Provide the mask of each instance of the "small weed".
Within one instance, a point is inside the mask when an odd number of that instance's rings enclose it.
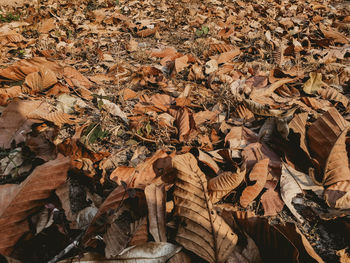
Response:
[[[19,14],[15,15],[11,13],[7,13],[6,15],[0,14],[0,22],[5,22],[18,21],[20,19],[20,15]]]
[[[202,27],[201,29],[197,29],[195,33],[197,37],[199,37],[206,36],[209,32],[209,28],[206,26],[202,26]]]
[[[81,138],[82,142],[91,144],[95,143],[98,139],[102,139],[108,136],[108,131],[102,129],[99,123],[93,123],[89,125],[83,133],[83,135]]]

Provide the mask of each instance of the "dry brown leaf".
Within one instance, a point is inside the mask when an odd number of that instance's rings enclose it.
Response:
[[[21,236],[29,230],[28,220],[26,220],[28,216],[37,210],[45,203],[45,199],[49,197],[52,190],[54,190],[65,181],[70,164],[69,159],[62,156],[59,156],[58,158],[35,168],[33,172],[19,185],[1,185],[0,206],[0,253],[6,255],[10,254],[14,245]]]
[[[90,245],[91,239],[95,234],[101,232],[104,228],[108,220],[108,216],[119,210],[124,201],[128,199],[129,195],[124,186],[120,185],[112,191],[109,195],[100,206],[98,211],[84,234],[82,242],[84,246]]]
[[[322,74],[320,73],[310,72],[309,76],[311,77],[304,83],[303,87],[303,91],[308,94],[314,94],[318,92],[324,85],[323,81],[322,80]]]
[[[33,119],[43,120],[48,121],[53,123],[57,126],[60,127],[65,124],[71,124],[75,123],[76,120],[75,116],[62,112],[58,111],[49,113],[41,111],[36,110],[36,111],[29,114],[28,117],[28,118]]]
[[[255,114],[263,116],[280,116],[283,114],[285,114],[285,111],[281,110],[274,109],[270,109],[268,106],[260,104],[252,100],[247,99],[243,99],[243,102],[246,107],[252,112]]]
[[[279,194],[273,189],[271,188],[262,194],[261,199],[260,198],[264,211],[264,216],[275,216],[280,212],[281,212],[284,206],[284,202],[281,199]]]
[[[215,172],[213,173],[218,173],[220,169],[217,164],[210,155],[198,149],[198,159],[201,163],[202,162],[212,169]]]
[[[349,106],[349,99],[344,95],[337,90],[333,88],[329,87],[325,87],[318,90],[317,93],[323,98],[327,100],[331,100],[342,103],[345,108],[348,108]]]
[[[54,18],[50,18],[48,19],[42,20],[38,28],[38,32],[41,33],[47,33],[52,30],[56,28],[55,21],[55,19]]]
[[[192,131],[196,129],[195,122],[193,116],[193,114],[186,108],[180,108],[179,110],[175,111],[169,111],[169,112],[175,119],[175,123],[178,130],[179,141],[182,142],[187,141]]]
[[[325,199],[328,205],[333,208],[344,209],[350,209],[350,180],[346,180],[348,181],[341,181],[334,184],[327,188],[324,193]]]
[[[151,184],[145,187],[145,193],[148,209],[149,227],[149,231],[153,237],[156,242],[165,242],[167,241],[165,225],[165,205],[166,197],[165,188],[164,184],[159,186]]]
[[[229,171],[226,171],[213,178],[208,181],[208,188],[209,196],[213,204],[217,202],[226,195],[240,185],[243,180],[245,175],[245,171],[240,171],[236,173],[233,173]]]
[[[178,171],[178,175],[174,191],[175,215],[181,218],[181,222],[179,225],[176,240],[187,249],[195,253],[204,259],[212,263],[217,262],[224,262],[232,251],[236,244],[238,239],[236,235],[220,216],[215,211],[207,193],[207,183],[205,175],[201,171],[198,166],[195,158],[192,154],[188,153],[182,155],[178,155],[173,158],[173,167]]]
[[[331,29],[327,30],[321,23],[320,28],[320,29],[326,38],[332,39],[335,43],[347,44],[349,43],[349,39],[344,35],[334,30]]]
[[[236,211],[237,212],[232,212],[237,222],[247,234],[253,238],[260,251],[263,262],[275,262],[277,258],[283,258],[283,262],[320,262],[318,263],[324,262],[317,254],[305,237],[293,223],[287,223],[284,225],[273,225],[269,224],[268,220],[264,218],[260,218],[252,214],[246,212]]]
[[[123,252],[115,258],[120,262],[126,263],[143,262],[155,263],[162,262],[166,262],[170,258],[181,250],[181,247],[170,243],[164,242],[149,242],[142,245],[130,247],[126,248]]]
[[[148,230],[147,217],[144,217],[130,224],[131,231],[133,234],[132,238],[128,244],[128,246],[132,246],[139,245],[146,243],[147,243],[148,239]]]
[[[225,63],[231,60],[240,54],[241,52],[239,48],[237,48],[232,50],[231,50],[220,54],[217,60],[217,62],[218,64]]]
[[[35,112],[43,112],[47,111],[47,104],[40,101],[27,101],[15,100],[9,104],[3,112],[0,118],[0,147],[6,148],[10,148],[13,141],[17,144],[21,142],[25,141],[25,137],[27,133],[31,131],[31,125],[35,122],[32,118],[31,120],[29,116]]]
[[[229,44],[210,44],[210,51],[213,52],[217,52],[221,53],[228,52],[234,49],[235,49],[235,47]]]
[[[308,113],[306,112],[302,113],[295,114],[295,115],[289,124],[289,128],[295,133],[300,135],[300,140],[299,144],[301,149],[309,156],[310,156],[310,154],[307,146],[306,137],[306,122],[307,124]]]
[[[345,143],[346,134],[349,126],[348,122],[344,120],[344,119],[334,107],[320,117],[312,124],[307,133],[309,141],[310,150],[312,151],[319,166],[319,171],[316,171],[316,180],[321,184],[327,186],[342,181],[350,180],[350,170],[348,164],[348,158]]]
[[[269,159],[266,158],[259,161],[255,164],[249,176],[250,181],[256,181],[253,185],[249,185],[244,189],[240,198],[240,203],[242,207],[247,207],[259,194],[262,190],[266,182],[268,171]]]
[[[57,83],[57,79],[55,73],[49,69],[41,67],[40,66],[39,72],[35,72],[31,73],[26,76],[24,84],[30,89],[27,91],[25,86],[22,90],[27,92],[30,93],[34,94],[42,91]]]
[[[4,69],[0,69],[0,82],[17,81],[19,81],[24,80],[27,75],[34,72],[38,72],[40,68],[44,68],[50,70],[56,74],[57,75],[61,74],[62,70],[62,66],[55,62],[53,62],[49,61],[44,58],[40,57],[35,57],[30,59],[22,60]]]
[[[175,59],[175,69],[177,73],[178,73],[185,69],[188,65],[188,56],[186,55],[183,56]]]
[[[153,168],[153,164],[160,158],[164,158],[168,156],[164,150],[158,150],[154,155],[138,165],[136,168],[125,168],[127,167],[119,168],[119,167],[114,171],[112,173],[110,177],[112,179],[120,184],[123,180],[129,187],[134,188],[141,188],[143,189],[153,181],[157,176]]]

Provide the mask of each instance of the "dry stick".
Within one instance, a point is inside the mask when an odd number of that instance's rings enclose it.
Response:
[[[85,228],[84,231],[77,236],[73,241],[71,244],[70,244],[63,250],[53,258],[47,263],[55,263],[62,259],[62,258],[70,252],[73,248],[78,247],[79,243],[80,243],[79,239],[82,237],[85,231]]]

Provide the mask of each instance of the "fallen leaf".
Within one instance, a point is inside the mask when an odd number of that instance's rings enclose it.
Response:
[[[226,195],[233,190],[239,186],[243,180],[245,175],[245,171],[238,171],[237,173],[233,173],[228,171],[226,171],[213,178],[208,181],[208,188],[209,196],[213,204],[217,202]]]
[[[242,207],[247,207],[258,195],[262,190],[265,184],[267,177],[268,173],[268,169],[269,159],[262,159],[255,164],[249,176],[250,181],[256,181],[255,184],[247,186],[243,191],[241,196],[240,199],[240,203]]]
[[[22,235],[29,231],[29,226],[27,220],[27,216],[28,216],[37,210],[45,203],[45,199],[49,197],[52,190],[54,190],[66,180],[67,172],[70,166],[69,159],[62,156],[60,156],[56,159],[48,162],[35,168],[33,172],[19,185],[1,185],[0,206],[0,234],[0,252],[5,255],[10,255],[14,245]]]
[[[322,87],[324,84],[322,80],[322,74],[320,73],[310,72],[309,76],[311,77],[304,83],[303,87],[303,91],[308,94],[314,94],[318,92]]]
[[[210,262],[224,262],[232,251],[237,242],[237,236],[233,233],[231,229],[216,212],[208,198],[206,177],[201,171],[198,166],[195,157],[189,153],[181,155],[178,155],[173,158],[173,167],[178,171],[178,175],[174,191],[175,211],[175,215],[181,218],[181,222],[178,228],[176,240],[187,249],[195,253]]]
[[[141,263],[150,263],[165,262],[175,254],[181,250],[181,247],[170,243],[162,242],[149,242],[142,245],[130,247],[121,252],[116,258],[120,262],[131,263],[137,261]]]
[[[145,187],[145,194],[147,202],[148,210],[149,226],[149,230],[153,237],[156,242],[165,242],[167,241],[165,225],[165,206],[166,196],[165,189],[164,185],[158,186],[154,184],[151,184]]]

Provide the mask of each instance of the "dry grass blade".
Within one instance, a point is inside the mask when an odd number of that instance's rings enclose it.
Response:
[[[212,202],[215,203],[219,201],[223,197],[240,185],[243,180],[245,175],[245,171],[241,171],[243,172],[234,173],[230,172],[224,172],[216,177],[213,178],[209,180],[208,185],[209,196],[210,196]]]
[[[50,196],[52,190],[56,189],[60,185],[66,180],[67,172],[70,166],[70,159],[60,156],[56,159],[48,162],[38,167],[30,174],[26,180],[19,185],[1,185],[0,204],[0,253],[8,256],[11,252],[12,248],[20,237],[29,230],[29,225],[27,219],[28,216],[40,208],[44,203],[46,198]]]
[[[340,181],[350,180],[350,170],[348,164],[348,157],[345,143],[346,135],[349,125],[334,107],[317,119],[309,129],[307,133],[309,141],[309,145],[315,156],[317,161],[320,165],[320,168],[323,169],[323,173],[320,177],[315,179],[320,183],[326,186],[336,183]]]
[[[253,185],[247,186],[242,193],[241,197],[240,198],[240,203],[243,207],[247,207],[259,194],[262,190],[265,184],[267,178],[268,172],[269,159],[267,158],[259,161],[255,164],[249,176],[250,181],[255,181],[257,182]]]
[[[212,263],[217,262],[224,262],[232,251],[237,242],[237,236],[219,215],[215,211],[207,193],[207,183],[205,175],[199,168],[195,158],[191,153],[180,155],[173,157],[173,167],[178,171],[178,175],[174,191],[175,213],[181,220],[176,237],[176,241],[183,245],[187,249],[195,253],[204,259]]]
[[[166,196],[164,184],[159,186],[152,184],[145,187],[145,194],[147,202],[148,210],[149,226],[149,230],[153,237],[156,242],[165,242],[167,241],[165,225],[165,206]]]

